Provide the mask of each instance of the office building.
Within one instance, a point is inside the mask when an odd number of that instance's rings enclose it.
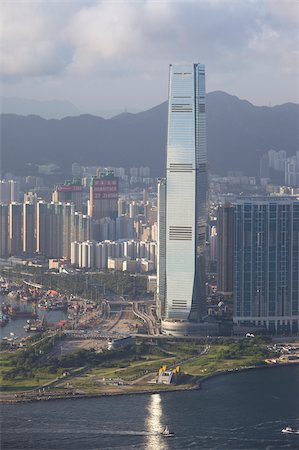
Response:
[[[219,206],[217,212],[217,291],[225,295],[231,296],[233,291],[233,278],[234,244],[234,206],[231,204],[224,204],[226,205]]]
[[[166,179],[159,179],[158,182],[158,189],[157,193],[158,201],[158,215],[157,219],[158,223],[157,254],[157,299],[156,297],[157,305],[157,315],[160,320],[164,317],[165,313],[166,287]]]
[[[207,214],[206,208],[207,186],[206,145],[205,83],[205,69],[203,64],[170,65],[168,113],[167,156],[166,191],[166,230],[165,275],[166,285],[165,300],[161,297],[158,301],[165,306],[162,316],[162,332],[174,335],[198,333],[204,328],[201,323],[206,313],[205,262],[205,250]],[[160,279],[163,283],[163,276],[160,272]],[[163,258],[159,250],[159,255]]]
[[[248,324],[265,327],[272,332],[297,332],[299,321],[298,309],[299,305],[299,201],[291,197],[256,197],[237,201],[235,208],[234,265],[234,322],[239,325]]]

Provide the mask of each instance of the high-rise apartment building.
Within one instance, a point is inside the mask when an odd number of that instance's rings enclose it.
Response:
[[[8,256],[8,205],[2,204],[0,204],[0,258],[4,258]]]
[[[35,226],[35,205],[31,203],[25,202],[27,203],[23,203],[23,233],[22,237],[23,241],[23,252],[27,256],[34,256],[36,249]]]
[[[73,203],[77,212],[82,212],[83,205],[82,201],[83,197],[83,187],[80,179],[74,179],[64,182],[66,183],[57,185],[55,190],[52,195],[52,201],[56,203],[62,202],[63,203]]]
[[[234,323],[239,324],[251,324],[263,326],[273,332],[278,331],[298,331],[299,319],[299,201],[291,197],[272,197],[262,198],[256,197],[237,201],[235,207],[234,270]]]
[[[18,202],[19,201],[20,191],[20,185],[19,181],[13,180],[0,180],[0,203],[6,203],[6,204]]]
[[[75,212],[74,215],[73,220],[72,241],[76,241],[80,242],[87,241],[91,240],[93,238],[92,227],[92,222],[90,217],[81,213]]]
[[[43,201],[38,201],[36,207],[36,249],[37,253],[43,256],[48,256],[48,207],[47,203]]]
[[[10,203],[9,208],[9,231],[8,248],[8,252],[10,256],[21,256],[22,254],[22,203]]]
[[[118,179],[115,177],[113,172],[106,173],[102,173],[99,177],[93,177],[91,181],[90,188],[90,193],[89,214],[93,220],[99,220],[105,217],[109,217],[113,219],[117,218],[118,208]]]
[[[206,310],[205,301],[206,293],[205,282],[205,250],[207,213],[206,208],[207,185],[205,92],[205,69],[203,64],[183,64],[170,66],[168,112],[167,157],[166,192],[165,263],[165,274],[166,286],[165,299],[160,297],[159,301],[164,307],[162,311],[162,332],[172,334],[185,334],[196,333],[201,328],[199,324],[205,315]],[[161,270],[161,258],[158,269]],[[159,248],[159,255],[164,259]]]

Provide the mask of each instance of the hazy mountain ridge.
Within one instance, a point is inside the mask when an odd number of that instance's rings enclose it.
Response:
[[[123,113],[110,119],[86,114],[78,116],[47,120],[37,116],[21,116],[13,114],[2,114],[1,154],[3,167],[2,171],[22,174],[24,165],[29,162],[39,164],[50,162],[58,163],[66,174],[70,172],[71,163],[75,161],[87,165],[111,165],[128,167],[139,166],[150,166],[154,175],[164,175],[167,120],[167,101],[141,113]],[[279,150],[284,148],[290,156],[299,149],[299,105],[290,103],[272,107],[264,106],[254,106],[249,102],[221,91],[217,91],[207,94],[207,122],[208,158],[212,172],[225,175],[228,170],[240,170],[249,175],[257,174],[259,155],[269,149]]]
[[[32,99],[15,97],[0,96],[1,113],[5,114],[30,115],[37,115],[43,118],[48,119],[57,118],[55,119],[60,119],[66,116],[72,116],[81,114],[78,108],[72,103],[66,100],[57,100],[41,101]]]

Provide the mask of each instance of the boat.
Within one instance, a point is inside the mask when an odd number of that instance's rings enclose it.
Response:
[[[37,315],[35,311],[29,311],[24,309],[22,310],[18,307],[14,307],[9,309],[8,314],[12,320],[24,318],[29,318],[33,319],[37,318]]]
[[[20,296],[19,292],[17,291],[18,292],[14,291],[10,291],[7,295],[7,297],[13,300],[19,300]]]
[[[45,320],[44,318],[41,320],[37,320],[33,321],[27,320],[27,322],[25,326],[24,327],[25,331],[30,332],[41,332],[45,331],[47,325]]]
[[[280,431],[283,433],[288,434],[299,434],[299,430],[296,430],[288,426],[284,428]]]
[[[166,425],[164,429],[160,434],[162,435],[160,436],[167,437],[173,437],[174,435],[174,433],[170,431],[167,425]]]
[[[5,314],[4,315],[1,311],[0,313],[0,325],[1,327],[5,326],[8,322],[9,321],[9,317]]]

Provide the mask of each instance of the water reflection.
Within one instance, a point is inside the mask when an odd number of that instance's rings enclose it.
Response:
[[[168,444],[164,438],[160,434],[166,424],[162,419],[163,414],[162,411],[161,398],[160,394],[152,394],[147,408],[146,425],[146,429],[149,434],[147,435],[145,445],[145,450],[153,450],[157,449],[162,450],[168,450],[169,448]]]

